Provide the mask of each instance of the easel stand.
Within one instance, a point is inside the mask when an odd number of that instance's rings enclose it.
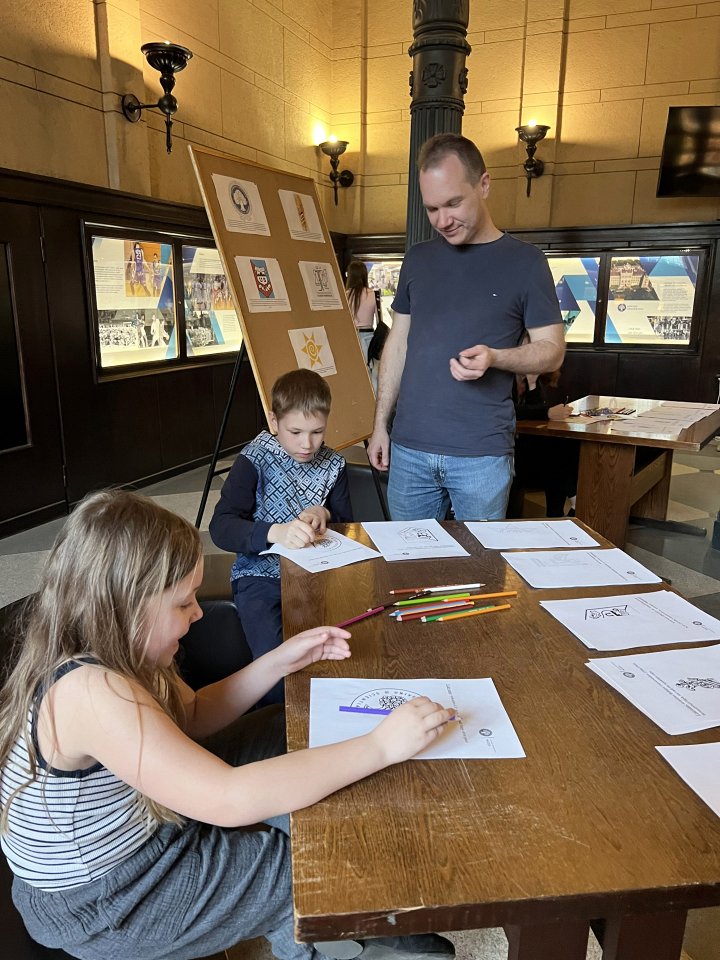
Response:
[[[227,400],[212,458],[210,462],[195,523],[196,528],[200,528],[212,481],[215,477],[228,472],[229,468],[218,470],[216,468],[236,389],[243,361],[247,355],[244,339],[238,352],[231,378]]]

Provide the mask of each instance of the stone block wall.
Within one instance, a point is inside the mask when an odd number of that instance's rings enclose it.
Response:
[[[313,177],[319,185],[330,227],[349,234],[404,231],[410,123],[408,85],[412,0],[172,0],[15,0],[0,6],[0,89],[5,107],[0,166],[190,203],[201,203],[186,149],[192,142]],[[668,105],[720,104],[720,3],[679,0],[470,0],[469,83],[463,129],[482,149],[494,179],[490,203],[497,223],[505,228],[708,220],[720,217],[720,202],[713,199],[655,199],[655,188]],[[144,101],[160,95],[158,79],[139,52],[142,42],[170,39],[188,46],[195,56],[175,87],[179,103],[172,155],[166,155],[162,115],[146,110],[140,123],[129,125],[119,111],[120,94],[131,91]],[[547,169],[527,199],[521,165],[525,155],[513,129],[532,118],[552,128],[537,150]],[[331,132],[351,143],[340,164],[356,173],[355,186],[341,192],[338,208],[332,205],[327,162],[315,145]]]

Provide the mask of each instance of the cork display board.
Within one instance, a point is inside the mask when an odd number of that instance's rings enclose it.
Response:
[[[313,369],[327,380],[332,392],[332,408],[325,440],[328,445],[339,450],[371,435],[375,401],[370,378],[344,292],[344,285],[312,179],[195,146],[189,148],[214,237],[224,265],[266,417],[270,411],[270,396],[273,383],[280,375],[297,368]]]

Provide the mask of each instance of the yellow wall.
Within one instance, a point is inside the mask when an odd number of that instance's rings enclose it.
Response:
[[[351,233],[404,231],[409,137],[408,48],[412,41],[410,0],[60,0],[17,0],[0,5],[0,92],[5,107],[0,166],[193,203],[200,203],[185,146],[192,141],[317,178],[332,228]],[[469,82],[463,131],[480,145],[493,176],[492,209],[497,223],[506,228],[713,219],[720,217],[720,202],[713,200],[657,200],[654,195],[668,105],[720,103],[720,3],[677,0],[471,0]],[[172,156],[165,154],[163,121],[158,113],[145,112],[140,124],[130,125],[119,112],[119,94],[129,91],[148,101],[160,95],[156,72],[148,69],[139,51],[142,42],[172,39],[193,49],[194,57],[175,88],[179,103]],[[351,142],[340,164],[356,172],[356,186],[341,192],[339,208],[333,208],[327,179],[328,161],[314,148],[316,124]],[[521,166],[524,155],[513,128],[533,117],[552,129],[537,151],[547,169],[527,200]]]

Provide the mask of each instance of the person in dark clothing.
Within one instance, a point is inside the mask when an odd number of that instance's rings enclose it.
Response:
[[[525,487],[539,487],[544,491],[547,517],[564,517],[566,499],[574,497],[576,492],[580,441],[551,437],[540,437],[520,434],[516,437],[515,454],[515,476],[512,484],[507,516],[512,519],[521,517]],[[565,403],[559,386],[560,370],[549,374],[517,376],[513,393],[517,420],[565,420],[572,414],[572,408]]]

